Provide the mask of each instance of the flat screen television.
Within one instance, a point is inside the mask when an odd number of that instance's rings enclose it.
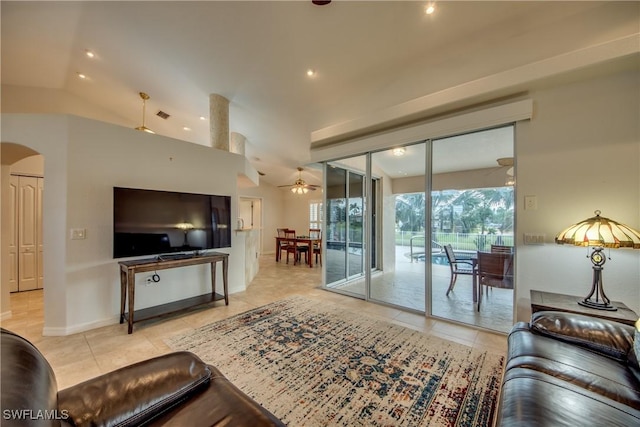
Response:
[[[113,193],[113,257],[117,258],[148,255],[158,255],[174,253],[181,253],[228,247],[231,247],[231,196],[211,195],[115,187]]]

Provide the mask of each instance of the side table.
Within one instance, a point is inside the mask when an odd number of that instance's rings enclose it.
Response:
[[[579,314],[583,314],[605,319],[615,321],[633,326],[638,319],[638,315],[621,302],[611,302],[611,304],[617,307],[618,311],[610,311],[594,309],[582,306],[577,303],[584,298],[577,296],[532,290],[530,292],[532,313],[543,311],[561,311]]]

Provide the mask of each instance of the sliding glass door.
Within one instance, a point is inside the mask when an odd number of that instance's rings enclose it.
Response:
[[[326,191],[326,281],[326,287],[343,292],[365,297],[365,260],[366,252],[364,234],[364,219],[366,206],[365,189],[365,174],[362,168],[365,164],[366,156],[361,156],[325,165]]]
[[[425,313],[437,317],[499,331],[508,331],[513,323],[513,311],[515,251],[514,238],[514,125],[461,135],[425,141],[366,154],[325,164],[326,194],[326,288],[366,299]],[[509,252],[500,284],[493,281],[487,286],[480,273],[474,281],[473,269],[477,266],[478,252],[492,252],[498,249]],[[457,272],[455,266],[469,266],[468,272]]]
[[[508,333],[513,323],[513,259],[515,255],[514,234],[514,188],[513,125],[432,141],[431,194],[431,237],[434,242],[431,259],[431,303],[430,312],[434,316]],[[492,275],[492,280],[485,280],[492,286],[486,286],[481,270],[473,279],[472,268],[478,269],[477,261],[479,252],[493,252],[499,248],[511,252],[510,262],[503,262],[501,276]],[[477,301],[478,292],[482,292],[480,308]]]
[[[372,224],[372,230],[376,231],[375,238],[381,253],[379,268],[372,271],[370,286],[370,299],[422,312],[425,312],[425,276],[426,237],[425,180],[426,158],[425,143],[421,143],[377,152],[371,154],[371,172],[376,178],[378,202],[378,214]]]

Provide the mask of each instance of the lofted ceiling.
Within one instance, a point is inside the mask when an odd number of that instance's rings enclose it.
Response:
[[[311,132],[374,113],[434,92],[487,76],[638,32],[638,2],[578,1],[561,2],[481,1],[438,1],[433,15],[425,14],[425,1],[335,1],[320,7],[308,1],[149,1],[1,2],[2,74],[3,93],[7,87],[40,89],[43,97],[57,90],[101,109],[104,120],[133,128],[141,124],[140,90],[149,94],[145,125],[160,134],[197,144],[209,145],[209,94],[219,94],[230,100],[230,129],[247,137],[246,156],[256,169],[266,174],[260,179],[275,185],[292,183],[297,176],[296,167],[310,162]],[[502,154],[487,152],[483,163],[464,167],[492,167]],[[320,184],[319,173],[312,168],[304,173],[308,183]],[[32,112],[49,112],[45,98],[35,106],[23,107]],[[3,112],[20,109],[14,105],[6,105],[3,98]],[[155,116],[160,109],[171,116],[165,120]],[[88,49],[96,54],[92,59],[85,56]]]

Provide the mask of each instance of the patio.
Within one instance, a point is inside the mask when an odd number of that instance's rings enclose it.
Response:
[[[431,302],[433,316],[447,319],[505,333],[509,331],[513,324],[513,290],[509,289],[490,288],[487,294],[483,293],[481,308],[478,313],[472,297],[472,276],[459,276],[454,289],[447,298],[446,293],[450,278],[450,270],[445,260],[444,265],[431,263],[433,296]],[[373,273],[370,299],[423,312],[425,311],[425,286],[424,282],[425,266],[423,261],[410,261],[410,247],[397,245],[396,251],[395,271],[377,271]],[[344,253],[336,250],[327,250],[327,277],[332,277],[331,270],[344,270]],[[328,288],[363,296],[364,292],[364,278],[329,286]],[[350,255],[354,261],[360,260],[358,255]]]

